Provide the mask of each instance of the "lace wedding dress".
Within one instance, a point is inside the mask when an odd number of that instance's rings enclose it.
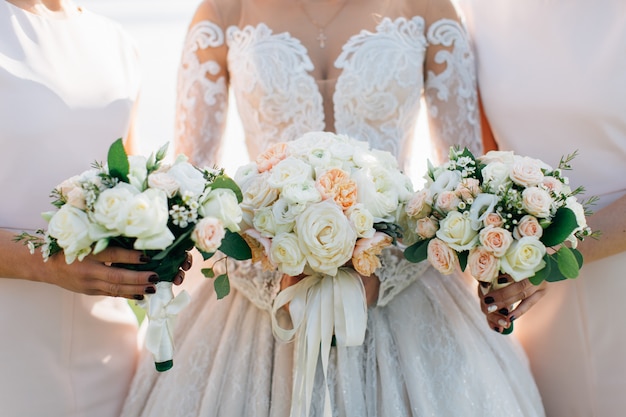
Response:
[[[254,1],[225,2],[201,4],[186,39],[180,77],[177,121],[179,149],[203,166],[218,163],[230,86],[234,94],[245,132],[248,151],[252,159],[272,143],[291,140],[309,131],[331,130],[369,141],[370,146],[392,152],[406,167],[422,96],[426,101],[433,139],[440,156],[454,143],[480,152],[473,59],[454,10],[425,2],[404,1],[348,3],[333,25],[320,33],[333,40],[320,48],[314,27],[296,24],[295,18],[303,13],[296,2],[286,2],[279,15]],[[334,416],[543,416],[541,402],[523,356],[510,339],[488,328],[472,288],[461,276],[442,276],[425,264],[408,264],[397,251],[385,252],[382,266],[377,272],[381,285],[378,303],[369,309],[367,334],[363,346],[332,348],[328,378]],[[280,274],[264,272],[249,263],[232,264],[229,273],[233,290],[227,298],[217,301],[210,281],[201,283],[192,295],[192,304],[180,315],[175,335],[176,345],[174,369],[158,375],[148,354],[136,374],[123,416],[289,416],[292,382],[293,345],[274,340],[269,313],[280,284]],[[310,415],[323,415],[323,381],[319,377]],[[324,68],[325,53],[337,57]]]

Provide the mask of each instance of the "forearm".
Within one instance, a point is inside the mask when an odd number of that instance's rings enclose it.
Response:
[[[34,281],[40,281],[42,276],[47,275],[40,273],[44,263],[41,256],[31,254],[27,246],[20,242],[13,241],[16,232],[0,229],[0,263],[0,277],[22,279]]]
[[[617,254],[626,250],[626,196],[624,196],[595,213],[588,218],[588,224],[593,231],[598,231],[602,234],[599,239],[587,238],[577,247],[583,255],[585,262],[590,262],[594,261]]]

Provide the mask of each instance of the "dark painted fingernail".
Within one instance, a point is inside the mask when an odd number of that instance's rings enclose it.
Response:
[[[149,286],[145,288],[145,293],[149,294],[153,294],[157,291],[156,290],[154,287],[150,286]]]
[[[141,263],[142,262],[146,262],[146,263],[151,261],[151,257],[145,254],[141,254],[139,259]]]
[[[159,282],[159,276],[155,274],[154,274],[150,276],[148,280],[152,283],[156,283]]]
[[[190,260],[185,260],[185,261],[183,265],[184,268],[187,269],[191,268],[192,264]]]
[[[133,294],[133,298],[136,300],[143,300],[144,298],[144,296],[139,294],[135,294],[134,296]]]
[[[513,314],[509,319],[510,322],[513,322],[516,318]]]
[[[484,288],[488,288],[490,285],[490,283],[488,282],[481,281],[480,284],[480,286]]]
[[[504,284],[508,282],[508,279],[505,277],[499,277],[501,278],[497,278],[499,279],[497,280],[499,284]]]
[[[489,296],[484,298],[484,303],[487,304],[491,304],[495,301],[493,297]]]
[[[504,308],[503,308],[499,310],[499,313],[505,316],[507,316],[509,313],[508,309]]]
[[[500,328],[498,327],[493,327],[493,330],[499,333],[500,333]]]

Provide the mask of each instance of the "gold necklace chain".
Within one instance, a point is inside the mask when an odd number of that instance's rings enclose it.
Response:
[[[312,17],[310,13],[305,6],[303,0],[298,0],[298,4],[299,4],[303,12],[312,25],[318,29],[319,33],[316,38],[320,43],[320,48],[325,48],[326,44],[327,37],[324,32],[324,29],[336,18],[346,5],[348,1],[344,0],[341,5],[329,19],[323,24],[319,23],[317,20]]]

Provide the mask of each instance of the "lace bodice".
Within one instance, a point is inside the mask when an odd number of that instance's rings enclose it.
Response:
[[[407,170],[422,97],[426,103],[432,141],[438,157],[443,159],[450,145],[465,146],[480,154],[480,135],[477,113],[477,99],[472,57],[464,31],[458,21],[448,18],[437,19],[428,26],[423,16],[382,18],[373,31],[363,30],[349,37],[333,65],[340,72],[336,79],[316,80],[312,73],[315,67],[307,49],[299,39],[287,32],[274,32],[267,23],[224,26],[209,19],[199,20],[190,29],[185,45],[179,84],[176,127],[178,150],[186,153],[198,164],[217,165],[221,154],[229,85],[234,94],[245,134],[249,155],[253,158],[272,143],[292,140],[309,131],[331,130],[368,141],[372,147],[391,152]],[[422,273],[424,265],[397,265],[404,262],[397,252],[384,254],[385,267],[376,272],[381,281],[379,305],[383,305]],[[239,264],[240,273],[230,273],[232,283],[260,307],[267,309],[278,290],[279,275],[259,271],[243,273],[251,266]]]

